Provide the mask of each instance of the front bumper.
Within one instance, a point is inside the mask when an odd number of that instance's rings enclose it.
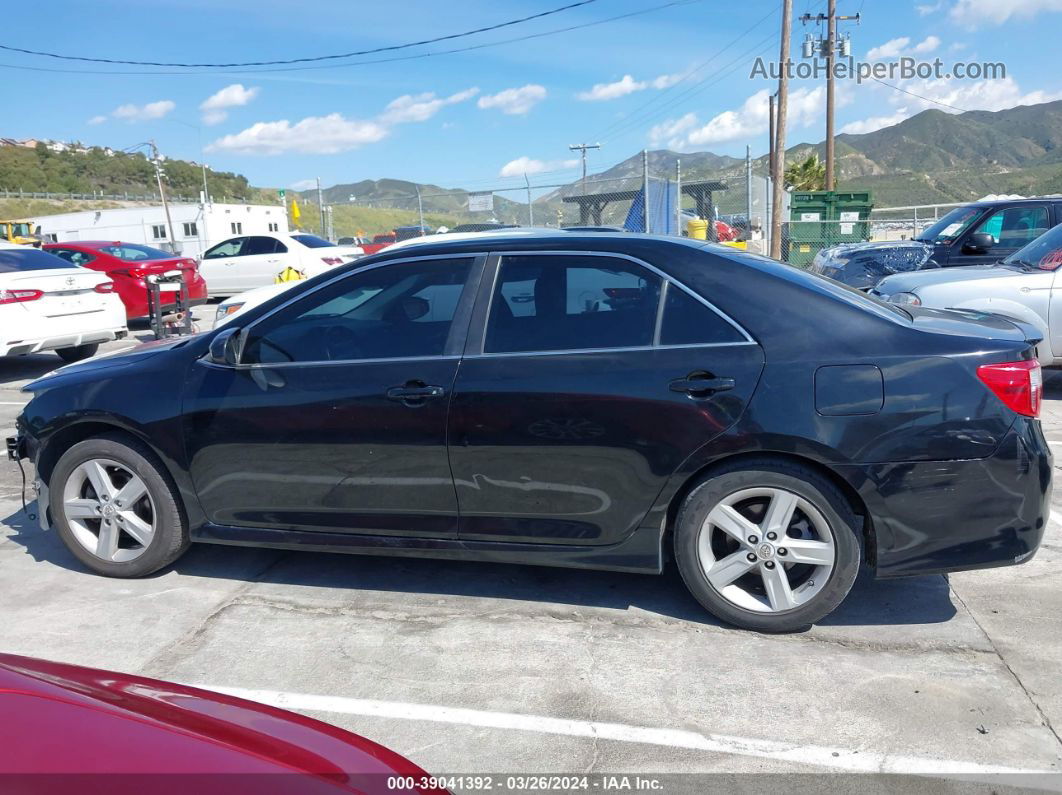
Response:
[[[1050,512],[1053,458],[1038,421],[1020,418],[991,457],[973,460],[912,462],[839,467],[841,473],[863,498],[872,520],[876,547],[872,555],[879,577],[916,575],[1012,565],[1032,559],[1042,540]]]
[[[36,461],[38,449],[32,438],[21,434],[6,438],[8,459],[17,462],[25,459],[31,459],[34,463],[36,471]],[[39,525],[42,530],[50,530],[50,525],[48,513],[49,497],[47,485],[38,478],[34,478],[32,484],[38,504],[37,516]]]

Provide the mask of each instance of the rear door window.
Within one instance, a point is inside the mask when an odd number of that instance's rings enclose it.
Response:
[[[494,353],[645,347],[652,346],[662,280],[658,275],[635,263],[619,257],[559,255],[516,255],[503,257],[494,291],[484,347],[485,352]]]
[[[660,338],[660,345],[689,345],[738,343],[747,341],[744,335],[733,325],[704,303],[673,283],[669,283],[666,288],[666,293]]]

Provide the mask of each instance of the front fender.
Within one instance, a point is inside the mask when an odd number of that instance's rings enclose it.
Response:
[[[948,308],[959,309],[996,314],[1012,320],[1023,322],[1035,328],[1040,334],[1042,338],[1036,347],[1037,358],[1042,366],[1049,366],[1053,364],[1055,356],[1051,346],[1051,341],[1047,323],[1043,317],[1027,306],[1013,299],[990,297],[981,297],[962,302]]]

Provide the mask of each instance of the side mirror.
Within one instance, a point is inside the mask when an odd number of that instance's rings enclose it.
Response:
[[[238,364],[242,345],[242,330],[238,328],[226,328],[214,337],[210,344],[208,359],[216,364],[234,367]]]
[[[964,253],[975,254],[984,254],[995,245],[995,239],[988,233],[979,232],[971,235],[963,248]]]

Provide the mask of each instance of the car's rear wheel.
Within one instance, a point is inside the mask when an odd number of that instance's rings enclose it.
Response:
[[[767,632],[782,632],[804,629],[829,614],[842,602],[855,581],[860,566],[859,519],[836,486],[813,470],[790,462],[765,460],[719,470],[689,493],[677,517],[674,536],[676,561],[689,590],[713,615],[736,626]]]
[[[66,348],[57,349],[56,353],[62,360],[68,363],[72,363],[94,356],[97,352],[99,347],[99,343],[92,343]]]
[[[187,524],[180,506],[176,489],[152,451],[134,439],[115,435],[85,440],[71,447],[57,462],[49,482],[49,504],[52,520],[65,544],[80,561],[97,573],[117,577],[137,577],[149,574],[171,563],[185,551],[189,543]]]

